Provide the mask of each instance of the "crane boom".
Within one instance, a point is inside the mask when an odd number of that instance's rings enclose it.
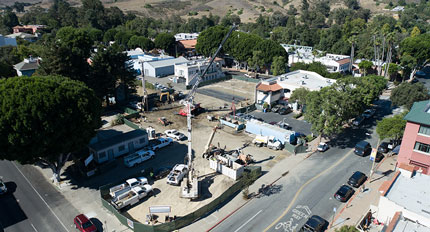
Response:
[[[231,34],[236,27],[236,25],[233,25],[224,38],[220,44],[218,48],[211,58],[208,64],[201,75],[195,74],[193,79],[197,77],[197,79],[193,86],[191,90],[186,97],[184,101],[186,107],[187,117],[188,143],[188,155],[187,153],[188,160],[187,164],[189,168],[189,172],[188,172],[185,185],[182,189],[182,197],[189,198],[193,199],[198,197],[198,180],[194,178],[194,172],[192,156],[192,139],[191,135],[192,129],[191,121],[192,115],[191,109],[194,102],[194,96],[199,85],[205,75],[216,57],[221,50],[224,44]]]

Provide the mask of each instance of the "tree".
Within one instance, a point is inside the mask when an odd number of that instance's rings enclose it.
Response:
[[[8,31],[8,32],[12,32],[12,27],[13,27],[20,24],[19,23],[18,18],[14,12],[10,11],[6,11],[3,15],[1,19],[2,22],[0,23],[4,26],[5,26]]]
[[[273,73],[273,75],[277,76],[282,74],[286,73],[287,68],[285,58],[281,56],[277,56],[279,57],[274,57],[273,60],[271,68]]]
[[[305,88],[301,87],[294,90],[293,91],[290,97],[289,101],[293,102],[297,102],[298,104],[302,106],[306,104],[306,100],[308,95],[309,95],[310,92],[311,91]]]
[[[80,82],[71,80],[67,78],[58,76],[35,76],[33,77],[17,77],[0,80],[0,113],[0,159],[15,160],[23,164],[32,164],[41,162],[49,166],[53,172],[54,181],[59,181],[62,167],[72,153],[81,150],[87,146],[91,138],[95,136],[97,128],[101,127],[101,103],[92,90]]]
[[[274,41],[267,39],[263,39],[265,40],[261,40],[256,46],[254,50],[261,51],[263,62],[266,69],[269,69],[274,57],[283,56],[287,62],[288,56],[288,55],[283,47],[279,44]]]
[[[358,232],[360,231],[353,226],[349,226],[345,225],[343,226],[339,229],[338,230],[336,227],[335,232]]]
[[[347,8],[355,10],[358,10],[360,7],[359,2],[356,0],[344,0],[344,2],[347,7]]]
[[[407,112],[401,114],[399,114],[392,117],[388,117],[383,119],[382,120],[377,122],[376,131],[381,141],[382,140],[388,138],[397,140],[403,136],[403,133],[406,126],[406,120],[403,119]]]
[[[263,55],[261,51],[253,51],[253,55],[252,57],[248,59],[248,63],[249,67],[253,68],[254,70],[254,72],[258,72],[260,69],[264,64],[263,59]]]
[[[215,26],[207,29],[201,32],[198,37],[196,47],[196,51],[200,54],[205,55],[203,56],[209,57],[214,53],[219,46],[223,39],[227,33],[228,32],[226,28],[222,26]],[[221,51],[219,55],[223,55],[223,52]]]
[[[146,51],[149,51],[153,49],[154,47],[154,43],[149,39],[143,36],[141,36],[133,35],[128,42],[128,46],[130,49],[134,49],[138,47]]]
[[[428,92],[427,88],[421,83],[417,83],[413,84],[408,82],[404,82],[395,88],[392,92],[390,98],[393,104],[399,106],[405,106],[409,110],[412,106],[414,102],[430,99],[430,95]]]
[[[421,33],[420,29],[416,26],[414,27],[413,28],[410,34],[410,38],[411,36],[412,38],[417,36],[421,34]]]
[[[409,37],[403,40],[400,45],[401,49],[400,51],[403,57],[404,56],[409,55],[416,59],[415,67],[416,66],[420,67],[419,66],[423,65],[425,61],[429,59],[430,49],[430,34],[419,34],[421,35],[417,35],[414,37]]]
[[[175,48],[175,42],[176,42],[175,38],[172,34],[168,33],[159,33],[155,38],[154,43],[156,48],[158,48],[162,49],[166,52],[172,55],[174,54]]]
[[[373,67],[373,62],[367,60],[363,60],[363,61],[359,63],[359,67],[362,71],[364,74],[365,77],[367,72],[367,71]]]

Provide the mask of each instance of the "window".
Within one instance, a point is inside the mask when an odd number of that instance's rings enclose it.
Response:
[[[424,126],[420,126],[419,131],[418,133],[420,134],[429,135],[430,137],[430,127]]]
[[[125,150],[125,145],[120,145],[122,146],[119,146],[118,150],[121,151]]]
[[[139,143],[141,144],[145,143],[145,138],[141,138],[140,140],[139,138]]]
[[[99,159],[102,159],[106,157],[106,152],[102,152],[98,154]]]
[[[430,155],[430,145],[418,142],[416,142],[415,145],[414,150],[420,151],[425,153],[429,153]]]

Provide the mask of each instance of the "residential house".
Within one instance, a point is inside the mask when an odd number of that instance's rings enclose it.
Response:
[[[256,104],[263,105],[265,102],[271,105],[285,101],[289,99],[293,91],[298,88],[305,88],[311,91],[316,91],[321,89],[321,88],[329,86],[336,82],[336,80],[325,78],[318,74],[314,72],[299,70],[284,74],[283,75],[260,81],[256,86],[255,99]]]
[[[38,38],[39,37],[35,35],[22,32],[17,32],[19,33],[15,33],[7,35],[4,37],[11,38],[20,38],[25,40],[29,42],[35,42]]]
[[[156,77],[162,77],[170,75],[173,75],[175,72],[175,64],[184,63],[190,61],[183,57],[179,57],[179,58],[160,60],[144,62],[143,64],[144,66],[144,74],[145,76]]]
[[[100,130],[97,137],[95,139],[89,146],[89,151],[93,158],[97,163],[102,163],[107,161],[112,160],[124,154],[131,153],[144,147],[148,145],[148,135],[146,130],[137,129],[126,132],[120,132],[112,133],[108,136],[101,136],[100,133],[109,132],[109,130]]]
[[[196,40],[198,38],[199,34],[200,33],[177,33],[179,34],[175,34],[174,36],[176,40],[176,41],[185,40]]]
[[[189,57],[195,56],[197,55],[196,50],[195,48],[197,43],[197,39],[194,39],[190,40],[183,40],[177,41],[177,51],[179,54],[183,54],[184,56]]]
[[[430,176],[415,171],[413,166],[402,164],[398,172],[396,172],[392,179],[384,182],[379,189],[380,194],[381,193],[378,205],[378,210],[376,217],[379,222],[389,225],[395,222],[399,223],[399,214],[395,212],[400,212],[402,217],[411,222],[415,222],[417,224],[409,226],[417,226],[430,228],[430,196],[429,198],[430,190]],[[402,231],[414,231],[412,230],[399,230]]]
[[[189,62],[179,63],[175,64],[174,71],[175,77],[180,79],[184,80],[186,86],[192,85],[197,81],[196,74],[201,75],[206,68],[210,65],[208,60],[194,60]],[[220,78],[225,77],[225,75],[222,70],[220,64],[214,61],[209,68],[206,74],[203,78],[202,82],[216,79]]]
[[[24,59],[24,61],[14,65],[14,69],[17,71],[17,75],[20,76],[32,76],[35,71],[39,68],[40,64],[39,65],[40,58],[34,58],[30,56],[29,58]]]
[[[22,26],[17,26],[13,27],[13,33],[19,33],[21,32],[34,34],[38,31],[46,28],[46,26],[44,25],[24,25]]]
[[[17,44],[16,39],[14,38],[9,38],[4,36],[0,34],[0,47],[11,46],[15,46],[16,48]]]
[[[407,121],[403,136],[397,162],[398,165],[404,164],[413,166],[415,170],[422,172],[423,174],[430,175],[430,99],[425,101],[415,102],[412,107],[410,111],[404,118]]]

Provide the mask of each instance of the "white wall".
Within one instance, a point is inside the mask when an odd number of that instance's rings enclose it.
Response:
[[[233,168],[230,168],[225,165],[224,165],[219,161],[212,159],[210,159],[210,168],[231,178],[234,180],[236,180],[240,178],[243,172],[244,168],[244,167],[234,162],[232,162],[233,166]]]
[[[430,227],[430,217],[425,217],[416,213],[410,211],[390,200],[386,197],[384,196],[380,196],[380,198],[378,206],[379,209],[377,217],[378,220],[387,224],[389,223],[394,215],[395,212],[400,211],[402,212],[402,216],[413,221],[417,221],[418,223],[423,225],[427,227]]]

